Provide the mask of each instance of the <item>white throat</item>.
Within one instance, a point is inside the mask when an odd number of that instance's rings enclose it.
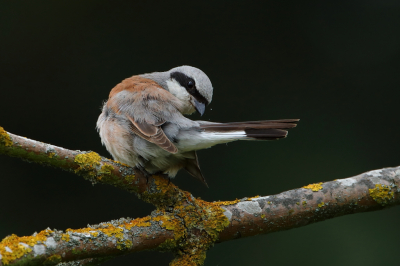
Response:
[[[182,114],[190,114],[196,111],[195,110],[195,109],[191,103],[191,95],[187,92],[185,88],[180,85],[176,80],[172,79],[169,79],[166,81],[169,92],[181,101],[182,107],[182,109],[180,110]]]

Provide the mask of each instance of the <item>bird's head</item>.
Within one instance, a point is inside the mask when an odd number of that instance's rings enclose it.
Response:
[[[185,114],[189,114],[197,111],[201,115],[203,115],[206,106],[211,102],[213,93],[213,88],[210,80],[204,72],[197,68],[189,66],[181,66],[172,69],[168,71],[169,77],[166,83],[167,90],[176,97],[181,100],[186,107]]]

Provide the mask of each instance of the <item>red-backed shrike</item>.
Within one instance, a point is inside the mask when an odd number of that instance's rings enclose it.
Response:
[[[171,178],[182,168],[207,185],[200,169],[196,152],[198,150],[208,148],[214,145],[239,140],[276,140],[287,136],[287,129],[295,127],[298,119],[274,120],[226,123],[218,123],[203,121],[193,121],[184,116],[196,111],[202,115],[206,106],[212,101],[213,89],[210,79],[199,69],[189,66],[180,66],[165,72],[157,72],[134,76],[126,79],[112,89],[97,122],[97,126],[102,142],[116,160],[131,166],[136,167],[148,174],[165,173]]]

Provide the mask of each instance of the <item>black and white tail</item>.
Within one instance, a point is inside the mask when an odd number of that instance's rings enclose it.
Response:
[[[221,143],[225,141],[244,140],[275,140],[286,137],[288,133],[286,129],[295,128],[299,119],[284,119],[282,120],[275,120],[253,121],[242,122],[220,123],[202,123],[200,127],[206,135],[213,135],[213,138],[219,139]]]

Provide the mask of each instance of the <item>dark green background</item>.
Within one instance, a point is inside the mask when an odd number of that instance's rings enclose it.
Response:
[[[273,194],[316,182],[348,177],[373,169],[399,165],[400,41],[400,5],[398,1],[327,1],[304,4],[293,1],[146,1],[0,1],[0,126],[13,133],[71,149],[92,150],[109,157],[94,127],[103,102],[108,96],[109,90],[123,79],[135,74],[165,70],[184,64],[199,67],[211,78],[214,88],[214,98],[204,117],[213,121],[235,121],[292,118],[301,118],[300,126],[290,131],[289,138],[276,142],[240,142],[221,145],[199,152],[200,162],[210,188],[206,188],[182,171],[174,182],[181,187],[206,200],[231,200],[248,196]],[[288,231],[218,244],[207,253],[206,265],[399,265],[400,219],[399,206],[383,211],[347,216]],[[123,217],[141,217],[150,213],[152,207],[132,195],[108,186],[95,186],[72,174],[0,156],[0,239],[10,234],[28,235],[48,227],[60,229],[75,228]],[[143,252],[111,260],[105,265],[167,265],[172,255],[153,252]]]

